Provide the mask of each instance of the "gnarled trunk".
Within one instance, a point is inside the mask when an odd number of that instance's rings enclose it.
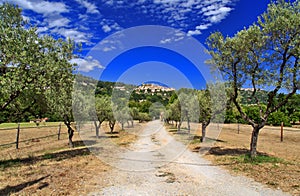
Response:
[[[74,134],[74,131],[72,127],[71,128],[71,123],[68,116],[66,115],[64,115],[64,123],[67,127],[68,129],[68,133],[69,145],[72,149],[74,146],[72,139]]]
[[[177,132],[180,132],[181,130],[181,126],[182,122],[181,119],[178,123],[177,128]]]
[[[205,142],[206,140],[206,130],[207,124],[206,123],[202,123],[202,127],[201,125],[202,131],[202,136],[200,140],[201,142]]]
[[[96,120],[95,122],[94,120],[94,124],[96,133],[96,137],[98,140],[99,136],[99,131],[101,126],[101,122],[100,121],[98,125]]]
[[[255,158],[257,154],[257,144],[259,132],[260,131],[260,127],[256,125],[257,126],[253,126],[252,137],[251,135],[250,151],[250,156],[251,158]]]
[[[70,127],[68,127],[69,142],[69,145],[72,149],[74,146],[72,139],[72,138],[74,134],[74,130]]]
[[[186,111],[187,123],[187,128],[190,134],[190,119],[189,118],[188,111]]]
[[[134,125],[134,120],[131,120],[131,126],[133,129]]]
[[[109,125],[111,133],[113,133],[114,127],[115,125],[115,121],[109,121]]]
[[[207,127],[210,123],[211,119],[209,118],[207,121],[203,121],[201,126],[202,128],[202,136],[200,140],[201,142],[205,142],[206,140],[206,129]]]

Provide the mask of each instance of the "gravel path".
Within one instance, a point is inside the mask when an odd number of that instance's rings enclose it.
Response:
[[[244,195],[288,195],[279,190],[272,190],[248,178],[240,176],[233,176],[221,168],[214,166],[208,161],[202,158],[196,153],[190,152],[182,143],[175,141],[173,137],[169,135],[165,129],[159,121],[151,121],[139,137],[139,139],[126,150],[114,158],[109,159],[112,165],[116,168],[110,171],[107,176],[98,180],[99,184],[105,184],[105,187],[99,187],[100,191],[91,193],[88,195]]]

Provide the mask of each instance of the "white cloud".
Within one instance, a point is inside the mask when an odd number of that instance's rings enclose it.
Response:
[[[179,0],[155,0],[152,2],[159,4],[175,4],[181,1]]]
[[[205,16],[209,16],[208,19],[211,23],[217,23],[224,19],[232,9],[228,7],[222,7],[217,10],[214,10],[204,13]]]
[[[216,10],[211,10],[207,12],[204,13],[204,16],[219,15],[227,14],[227,13],[231,11],[231,8],[227,7],[222,7]]]
[[[114,4],[113,0],[106,0],[105,3],[105,4],[109,5],[113,5]]]
[[[81,32],[75,29],[58,28],[56,28],[51,31],[52,33],[56,33],[63,36],[67,38],[71,38],[72,39],[76,42],[90,43],[89,42],[88,38],[89,38],[92,36],[86,33],[82,32]]]
[[[30,22],[30,17],[22,15],[23,20],[29,22]]]
[[[170,38],[166,38],[168,39],[161,40],[160,43],[162,44],[171,43],[172,41],[172,39]]]
[[[50,29],[46,27],[38,27],[36,32],[38,33],[42,33],[47,31]]]
[[[195,29],[199,30],[203,30],[208,29],[209,26],[210,28],[211,24],[202,24],[195,27],[197,28]]]
[[[44,19],[46,20],[44,21],[48,23],[48,27],[50,28],[57,27],[67,27],[69,25],[70,21],[70,20],[59,15],[57,15],[55,16]]]
[[[102,51],[107,52],[117,49],[116,48],[115,46],[108,46],[110,47],[107,46],[103,48]]]
[[[11,0],[10,3],[16,4],[25,9],[31,10],[37,13],[42,14],[45,16],[50,15],[54,13],[64,13],[69,12],[66,5],[64,3],[60,2],[55,2],[41,1],[23,0]]]
[[[88,13],[95,14],[100,14],[100,13],[97,9],[96,5],[85,0],[76,0],[80,5],[84,6],[87,10],[86,12]]]
[[[38,27],[37,32],[45,32],[52,28],[67,27],[69,27],[69,23],[72,22],[67,18],[62,16],[61,14],[70,12],[70,11],[66,5],[62,2],[37,1],[31,0],[11,0],[10,3],[16,4],[25,10],[30,10],[36,13],[44,15],[43,16],[43,22],[41,22],[40,18],[38,21],[34,21],[38,24]],[[64,36],[66,34],[59,34]],[[55,33],[59,33],[58,31]]]
[[[79,14],[78,17],[79,19],[84,21],[88,20],[89,16],[86,14]]]
[[[155,4],[146,6],[147,12],[152,13],[163,13],[158,15],[159,18],[163,20],[169,25],[180,30],[188,28],[190,30],[186,30],[189,36],[192,35],[197,35],[201,34],[201,31],[207,29],[214,23],[219,22],[225,18],[232,9],[231,7],[236,0],[154,0],[153,3]],[[191,20],[198,21],[201,23],[195,26]],[[194,17],[190,17],[192,13]],[[142,10],[145,12],[145,9]]]
[[[108,25],[104,25],[103,27],[102,25],[102,30],[106,33],[107,33],[111,31],[111,29]]]
[[[120,25],[113,20],[106,19],[102,19],[102,21],[100,23],[102,30],[106,33],[113,31],[117,31],[122,30],[122,26],[121,28]]]
[[[187,36],[200,35],[201,34],[201,30],[200,32],[197,28],[196,30],[189,30],[187,34]]]
[[[90,56],[87,56],[89,57],[82,59],[84,58],[75,58],[70,60],[70,63],[76,63],[78,66],[78,71],[87,72],[94,70],[96,68],[104,69],[102,68],[104,68],[100,63],[98,60],[94,59]]]

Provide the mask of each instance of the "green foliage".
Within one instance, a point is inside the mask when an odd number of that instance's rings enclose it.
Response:
[[[243,118],[252,125],[263,123],[261,120],[266,121],[267,117],[273,112],[277,111],[281,107],[286,104],[289,98],[299,89],[300,71],[298,59],[300,55],[300,36],[300,27],[299,12],[300,2],[296,1],[292,3],[280,1],[269,4],[267,12],[263,14],[259,18],[258,22],[239,32],[233,37],[224,37],[220,32],[214,33],[208,38],[207,43],[209,51],[213,58],[208,62],[217,66],[224,75],[227,80],[230,81],[233,92],[231,95],[232,100]],[[266,104],[267,108],[260,108],[261,112],[259,118],[255,117],[255,119],[250,118],[242,109],[240,100],[238,100],[239,92],[244,85],[250,85],[252,89],[251,96],[247,96],[247,100],[258,105]],[[288,93],[285,98],[278,102],[276,96],[280,89],[286,89]],[[258,89],[271,88],[266,97]]]
[[[293,123],[294,125],[295,123],[300,121],[300,111],[298,112],[291,113],[293,114],[290,116],[290,119]]]
[[[138,116],[138,120],[141,122],[148,121],[152,120],[151,119],[150,115],[148,113],[140,112]]]
[[[260,113],[261,107],[256,105],[245,105],[243,106],[242,106],[245,113],[249,118],[258,123],[260,123],[264,120],[262,118],[261,120],[261,115]]]
[[[249,27],[236,33],[233,37],[225,37],[219,32],[211,34],[207,40],[208,51],[212,58],[208,63],[212,64],[218,68],[231,86],[232,91],[229,95],[231,100],[234,104],[239,112],[242,118],[252,126],[253,130],[250,145],[250,149],[251,157],[256,156],[256,149],[259,130],[264,127],[269,116],[284,106],[288,101],[300,88],[300,68],[299,64],[300,48],[300,22],[299,17],[300,1],[288,2],[282,0],[277,2],[271,2],[268,6],[268,10],[258,18],[258,21]],[[258,108],[247,108],[244,111],[239,98],[239,92],[244,86],[249,86],[253,89],[249,100],[254,102]],[[259,89],[270,89],[265,101],[260,101]],[[276,98],[282,88],[288,93],[280,100]],[[262,104],[266,105],[265,109]]]
[[[108,120],[109,114],[111,111],[111,101],[110,97],[106,96],[97,96],[95,99],[95,107],[97,118],[100,124],[106,120]]]
[[[13,118],[8,118],[13,121],[28,120],[23,116],[40,115],[44,114],[51,108],[58,110],[58,114],[64,113],[70,110],[70,104],[65,104],[70,96],[73,77],[72,72],[75,66],[68,62],[73,56],[73,51],[76,45],[70,40],[65,41],[61,39],[56,40],[49,36],[40,36],[36,33],[36,29],[24,21],[19,8],[6,3],[0,6],[0,60],[0,112],[1,116],[7,114],[14,114]]]
[[[274,126],[278,126],[281,125],[281,122],[285,123],[284,124],[284,126],[291,126],[289,117],[284,113],[280,111],[277,111],[273,113],[268,117],[267,123]]]

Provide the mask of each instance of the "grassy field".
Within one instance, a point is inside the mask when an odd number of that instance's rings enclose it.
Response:
[[[255,161],[251,161],[246,155],[249,151],[251,132],[252,131],[251,126],[234,124],[225,124],[212,147],[209,150],[203,157],[210,160],[215,164],[220,166],[226,169],[235,175],[246,175],[272,188],[281,188],[282,190],[294,195],[300,195],[300,128],[296,128],[284,127],[284,139],[282,143],[280,140],[280,127],[267,126],[262,129],[259,135],[258,148],[259,155]],[[183,142],[185,142],[192,151],[197,152],[201,149],[201,144],[199,141],[201,137],[201,127],[197,124],[192,124],[192,136],[193,140],[186,140],[186,136],[182,134],[177,134],[175,130],[172,126],[168,127],[170,132],[174,137]],[[212,125],[208,129],[208,137],[210,130],[217,128]],[[238,132],[238,127],[240,131]]]
[[[77,131],[75,132],[74,139],[75,148],[71,149],[68,146],[67,132],[66,127],[62,126],[61,133],[61,139],[57,141],[57,135],[58,124],[51,124],[56,126],[52,127],[47,123],[48,126],[40,126],[36,128],[31,128],[21,129],[20,134],[20,140],[27,140],[19,145],[20,149],[16,150],[15,145],[3,146],[0,147],[0,195],[84,195],[98,188],[99,178],[106,175],[106,171],[110,171],[111,167],[100,160],[89,151],[82,141]],[[259,158],[254,162],[250,161],[248,157],[244,155],[248,153],[251,131],[251,127],[247,125],[239,125],[240,130],[238,134],[238,124],[228,124],[223,126],[222,130],[218,136],[217,140],[204,157],[235,175],[246,175],[264,184],[273,188],[279,188],[294,195],[300,195],[300,144],[300,128],[284,128],[284,141],[280,143],[280,127],[273,127],[267,126],[260,132],[258,144]],[[179,140],[186,143],[189,148],[193,151],[198,152],[201,147],[200,139],[201,133],[199,124],[192,124],[192,128],[191,135],[186,138],[187,134],[177,134],[174,128],[168,126],[170,133]],[[115,127],[117,131],[111,139],[116,144],[121,146],[128,145],[137,139],[135,132],[140,131],[143,124],[138,124],[133,128],[128,128],[124,131],[120,131],[120,126]],[[1,130],[0,144],[15,141],[16,130]],[[107,137],[111,136],[105,123],[103,127]],[[54,133],[54,136],[38,139],[29,139],[44,136],[50,135]],[[215,125],[208,128],[208,136],[210,136],[210,129],[214,129]]]
[[[39,139],[27,139],[39,137],[42,135],[57,134],[57,127],[50,127],[47,122],[48,126],[40,126],[36,128],[21,129],[20,140],[26,139],[28,141],[20,143],[20,148],[16,150],[14,145],[0,147],[0,195],[84,195],[98,188],[99,178],[102,178],[111,167],[92,154],[88,148],[81,139],[79,133],[75,132],[73,140],[76,148],[69,148],[68,144],[67,129],[63,125],[61,131],[62,132],[61,139],[57,141],[57,136]],[[133,128],[128,128],[124,131],[119,131],[120,127],[116,126],[113,138],[110,138],[113,142],[121,146],[125,146],[135,141],[137,137],[134,131],[139,131],[143,124],[138,124]],[[2,130],[0,140],[0,144],[8,142],[9,137],[14,141],[16,130]],[[103,130],[109,138],[110,136],[108,127],[104,123]]]
[[[0,129],[16,129],[18,127],[18,123],[4,123],[0,124]],[[39,124],[39,127],[50,126],[57,126],[62,122],[49,122],[43,123],[43,122]],[[21,128],[32,127],[36,127],[36,124],[35,123],[24,122],[20,123],[20,125]]]

